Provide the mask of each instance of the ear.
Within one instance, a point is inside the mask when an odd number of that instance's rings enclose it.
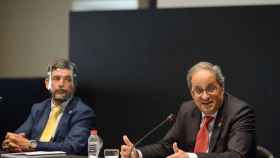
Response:
[[[222,88],[222,92],[224,95],[225,89],[224,91],[224,86],[220,87]]]
[[[49,79],[45,79],[45,86],[48,91],[49,89],[48,87],[49,83]]]
[[[194,92],[191,90],[189,90],[190,93],[193,99],[194,96]]]

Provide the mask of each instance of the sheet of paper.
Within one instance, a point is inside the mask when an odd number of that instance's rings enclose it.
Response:
[[[62,151],[36,151],[32,152],[27,152],[15,153],[1,154],[1,157],[10,158],[27,158],[44,157],[61,156],[66,156],[66,153]]]

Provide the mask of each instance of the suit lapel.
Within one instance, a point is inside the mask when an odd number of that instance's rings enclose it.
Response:
[[[65,109],[61,118],[57,127],[57,129],[54,139],[55,140],[61,136],[59,135],[65,134],[65,129],[69,128],[68,127],[69,119],[71,118],[72,112],[73,109],[75,104],[76,104],[76,100],[73,98],[68,104]]]
[[[38,132],[35,137],[35,138],[39,140],[43,131],[48,120],[51,109],[51,104],[50,100],[48,101],[47,101],[45,105],[44,105],[42,110],[41,113],[42,116],[40,120],[37,121],[39,121],[38,124],[37,129],[38,127]]]
[[[214,126],[210,140],[209,148],[209,152],[212,152],[213,151],[218,139],[219,139],[220,134],[224,124],[223,121],[224,123],[223,110],[225,105],[223,104],[220,108],[219,110],[215,121]],[[226,100],[226,97],[225,98]]]
[[[201,117],[201,113],[195,106],[195,108],[192,113],[192,119],[190,123],[187,125],[191,125],[191,128],[189,128],[190,130],[189,132],[191,137],[189,137],[193,140],[191,140],[192,144],[192,150],[194,150],[195,143],[196,139],[196,136],[200,128],[201,119],[202,115]]]

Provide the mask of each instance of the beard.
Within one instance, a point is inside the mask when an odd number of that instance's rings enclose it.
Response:
[[[60,89],[58,90],[57,90],[52,93],[52,97],[55,101],[63,103],[61,102],[63,102],[69,99],[69,98],[73,95],[65,90],[61,89]]]

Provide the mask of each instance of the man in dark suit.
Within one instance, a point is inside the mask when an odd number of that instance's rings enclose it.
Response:
[[[95,112],[78,98],[73,96],[76,88],[76,81],[77,69],[74,63],[61,59],[63,60],[58,60],[48,68],[48,76],[45,81],[45,86],[51,93],[51,98],[45,100],[32,106],[31,113],[25,122],[17,129],[15,133],[8,132],[2,144],[2,148],[9,152],[36,151],[34,150],[52,151],[59,150],[64,151],[69,154],[81,154],[85,152],[87,148],[87,140],[91,130],[95,125]]]
[[[173,126],[162,140],[155,144],[149,145],[136,149],[126,135],[123,138],[125,145],[122,145],[121,150],[121,154],[122,158],[155,158],[159,157],[178,158],[256,158],[256,142],[255,138],[256,134],[255,119],[255,115],[253,109],[245,102],[240,100],[224,91],[224,78],[220,68],[219,67],[208,62],[200,62],[192,67],[188,72],[187,79],[188,87],[192,96],[193,100],[183,103],[177,115],[176,120]]]

